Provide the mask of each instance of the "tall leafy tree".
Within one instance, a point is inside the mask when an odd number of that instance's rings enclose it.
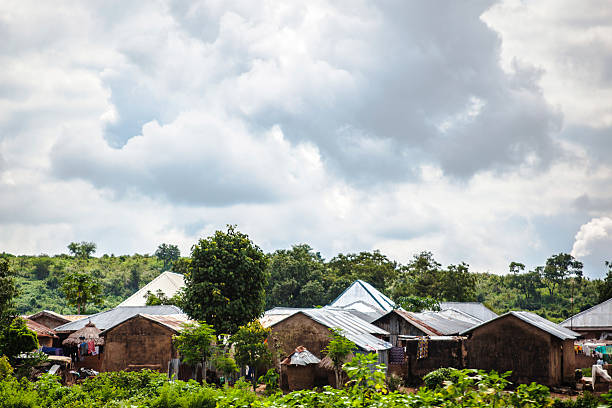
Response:
[[[94,242],[87,242],[83,241],[79,243],[75,242],[71,242],[67,247],[71,254],[77,258],[86,259],[90,258],[92,254],[96,252],[97,246]]]
[[[14,280],[13,275],[10,271],[8,261],[5,259],[0,257],[0,332],[4,328],[8,327],[11,321],[12,321],[16,314],[14,299],[17,295],[17,289]]]
[[[272,362],[272,354],[266,343],[267,339],[271,332],[269,328],[264,328],[258,320],[254,320],[240,327],[236,333],[232,335],[230,340],[235,348],[235,359],[238,364],[243,367],[248,366],[253,372],[252,382],[254,387],[258,378],[258,373]]]
[[[397,278],[392,288],[392,295],[396,298],[412,295],[423,297],[427,297],[438,300],[442,300],[444,295],[443,276],[443,271],[440,264],[434,258],[433,253],[426,251],[413,256],[412,260],[407,264],[401,268]]]
[[[443,274],[443,280],[444,284],[443,289],[442,298],[448,301],[467,302],[476,300],[476,278],[474,274],[469,271],[469,265],[464,262],[457,265],[449,265],[447,269]]]
[[[163,270],[168,270],[176,260],[180,259],[180,251],[178,246],[170,244],[163,243],[159,245],[154,255],[164,263]]]
[[[344,364],[348,356],[352,351],[356,349],[356,344],[344,337],[341,330],[337,328],[330,328],[330,334],[331,340],[323,351],[330,358],[333,363],[336,383],[336,388],[341,388],[342,386],[341,375],[340,375],[343,363]]]
[[[197,324],[186,324],[184,329],[177,335],[173,336],[173,341],[183,360],[188,364],[195,366],[200,363],[202,364],[202,381],[206,382],[207,361],[212,355],[214,350],[215,332],[212,327],[204,322],[200,322]]]
[[[582,270],[583,266],[582,262],[576,260],[571,254],[561,253],[552,256],[548,258],[542,272],[544,278],[544,282],[549,291],[549,295],[552,297],[555,293],[558,286],[562,284],[566,279],[571,277],[580,278],[583,274]]]
[[[598,296],[598,302],[600,303],[612,298],[612,262],[608,261],[605,261],[605,265],[608,269],[607,273],[604,279],[598,282],[597,286]]]
[[[324,276],[327,270],[323,259],[319,253],[315,253],[309,245],[295,245],[289,250],[278,250],[269,256],[268,269],[268,285],[266,289],[266,308],[271,308],[276,306],[295,307],[309,307],[326,304],[328,300],[325,294]]]
[[[398,264],[388,258],[377,250],[370,252],[361,252],[358,254],[339,254],[330,260],[328,265],[332,270],[334,275],[339,278],[348,278],[348,283],[357,279],[361,279],[371,284],[375,287],[381,290],[385,290],[396,279],[398,272]]]
[[[76,307],[79,315],[85,309],[87,305],[92,304],[98,305],[102,303],[102,287],[97,276],[91,273],[83,272],[75,269],[66,273],[63,279],[62,286],[62,290],[68,303]]]
[[[213,326],[218,333],[232,334],[241,326],[261,315],[264,310],[266,279],[266,257],[259,247],[252,242],[247,235],[240,232],[230,225],[225,232],[217,230],[213,236],[201,240],[192,247],[191,259],[186,276],[185,299],[184,309],[193,319],[206,321]]]

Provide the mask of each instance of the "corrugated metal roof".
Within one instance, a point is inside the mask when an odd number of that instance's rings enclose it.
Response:
[[[194,324],[198,322],[190,319],[187,314],[158,315],[145,314],[140,314],[138,315],[159,323],[179,333],[183,329],[186,324]]]
[[[513,316],[562,340],[575,339],[580,335],[560,325],[554,323],[534,313],[523,311],[511,311],[505,314],[464,331],[460,334],[467,334],[478,328],[491,323],[507,316]]]
[[[141,313],[139,313],[128,318],[104,330],[100,334],[102,336],[114,328],[133,319],[141,318],[153,321],[162,325],[177,333],[183,330],[186,324],[197,323],[197,322],[189,319],[188,315],[182,313],[178,314],[156,315]]]
[[[149,291],[154,294],[161,290],[162,293],[169,298],[176,294],[176,292],[185,286],[184,277],[183,275],[167,271],[162,273],[135,293],[118,305],[119,307],[128,306],[146,306],[146,296]]]
[[[481,303],[477,302],[440,302],[440,307],[442,310],[447,309],[456,309],[475,317],[484,322],[493,319],[499,316]]]
[[[612,327],[612,298],[605,301],[579,313],[560,323],[563,327],[571,327],[579,329],[582,328],[608,328]]]
[[[46,326],[35,321],[31,320],[27,318],[24,318],[27,328],[35,332],[37,336],[42,337],[53,337],[53,338],[57,337],[56,332],[52,329],[51,329]]]
[[[281,364],[290,365],[294,365],[305,366],[309,364],[319,364],[321,360],[308,351],[305,347],[299,346],[290,356],[281,362]]]
[[[422,326],[429,328],[437,335],[450,335],[457,334],[480,323],[481,321],[471,316],[465,316],[465,315],[452,310],[445,310],[447,311],[433,312],[420,312],[416,313],[412,312],[406,312],[414,319],[420,322]]]
[[[179,314],[183,313],[181,309],[176,306],[170,305],[161,305],[157,306],[137,306],[117,307],[113,309],[88,316],[79,320],[64,324],[54,329],[59,332],[70,332],[78,330],[86,325],[90,321],[101,330],[105,330],[137,314],[166,315]]]
[[[354,282],[337,297],[329,306],[336,307],[349,307],[355,303],[360,302],[374,307],[385,312],[391,311],[395,306],[394,302],[367,282],[360,280]]]
[[[382,329],[377,327],[341,308],[323,307],[325,308],[309,308],[305,309],[283,308],[275,308],[265,312],[264,316],[260,320],[265,327],[270,327],[291,316],[297,313],[302,313],[317,322],[329,328],[339,328],[347,339],[351,340],[359,347],[365,350],[370,351],[386,350],[392,347],[391,344],[374,336],[373,334],[388,335],[389,333]]]

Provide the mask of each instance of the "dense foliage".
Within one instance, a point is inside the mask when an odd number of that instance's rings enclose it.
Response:
[[[45,373],[37,382],[19,381],[9,374],[0,377],[0,408],[33,408],[37,407],[50,408],[137,407],[160,408],[211,408],[248,407],[261,408],[318,407],[322,408],[343,407],[349,408],[368,407],[404,407],[408,408],[437,407],[455,408],[464,407],[482,407],[486,408],[505,407],[527,408],[534,407],[550,407],[597,408],[598,398],[586,394],[576,400],[553,401],[547,388],[539,384],[520,385],[513,391],[508,390],[507,373],[502,375],[473,370],[450,370],[445,382],[432,388],[424,387],[412,394],[388,390],[382,367],[374,365],[375,356],[361,355],[344,366],[350,380],[347,387],[341,390],[325,387],[321,390],[296,391],[288,394],[276,393],[269,396],[254,393],[248,383],[239,380],[234,387],[215,388],[193,382],[168,381],[165,375],[145,370],[141,372],[117,372],[103,373],[80,384],[69,387],[60,385],[57,377]],[[601,402],[610,403],[611,395],[604,395]]]
[[[192,318],[205,321],[213,326],[218,333],[232,334],[241,326],[259,317],[264,311],[265,302],[266,268],[267,259],[261,249],[250,240],[248,236],[240,232],[233,226],[228,226],[227,231],[216,231],[213,236],[201,240],[192,247],[191,258],[186,279],[184,310]]]
[[[269,278],[265,290],[265,306],[310,307],[328,304],[356,279],[366,280],[408,309],[415,311],[435,306],[439,301],[482,301],[498,314],[511,310],[531,310],[551,320],[560,321],[612,296],[612,264],[603,265],[608,275],[603,279],[588,279],[581,276],[581,265],[567,254],[553,255],[540,266],[528,272],[520,262],[511,262],[508,273],[482,273],[471,271],[466,263],[443,267],[430,252],[417,253],[411,261],[403,265],[393,261],[377,251],[354,254],[340,254],[328,261],[307,245],[302,244],[266,255],[267,263],[265,274]],[[0,264],[0,304],[2,304],[7,281],[14,282],[19,292],[14,301],[18,313],[25,314],[47,309],[67,314],[76,313],[78,309],[70,305],[61,290],[61,285],[72,270],[97,277],[103,294],[102,305],[89,304],[82,312],[91,313],[115,306],[162,272],[165,261],[156,256],[142,255],[123,256],[106,255],[86,258],[64,255],[17,256],[1,254],[15,275],[7,278]],[[180,258],[172,262],[172,271],[189,275],[191,270],[202,270],[201,266],[192,267],[192,258]],[[168,299],[158,294],[152,294],[149,304],[177,304],[182,306],[185,299],[181,295]],[[203,241],[210,243],[214,236]],[[224,330],[215,327],[219,333]]]

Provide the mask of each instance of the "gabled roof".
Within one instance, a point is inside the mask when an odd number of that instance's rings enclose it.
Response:
[[[344,336],[355,343],[359,347],[365,350],[370,351],[386,350],[392,347],[391,344],[374,336],[373,334],[388,335],[389,333],[384,330],[365,321],[345,310],[337,308],[326,307],[322,308],[307,308],[303,309],[281,308],[274,308],[264,314],[260,321],[264,327],[272,327],[284,320],[296,314],[300,313],[305,315],[314,321],[328,328],[339,328]]]
[[[119,306],[145,306],[146,302],[146,296],[149,291],[154,294],[161,290],[162,293],[169,298],[176,294],[176,292],[185,286],[184,277],[183,275],[167,271],[160,274],[154,279],[118,305]]]
[[[421,312],[409,312],[402,310],[396,309],[387,314],[394,313],[402,318],[412,325],[428,335],[433,335],[437,336],[446,335],[454,335],[469,328],[482,323],[482,321],[472,316],[457,310],[452,309],[436,312],[429,311]]]
[[[481,303],[477,302],[440,302],[440,307],[442,310],[447,309],[456,309],[475,317],[484,322],[493,319],[499,316]]]
[[[179,333],[183,329],[185,324],[196,323],[196,322],[189,319],[188,315],[181,313],[177,314],[157,315],[138,313],[112,326],[107,328],[100,333],[102,337],[109,331],[116,327],[133,319],[142,318],[152,321],[169,329],[175,333]]]
[[[521,320],[562,340],[575,339],[581,335],[568,329],[560,325],[554,323],[534,313],[523,311],[511,311],[505,314],[464,331],[460,334],[467,334],[479,328],[492,323],[493,322],[508,316],[512,316]]]
[[[47,310],[43,310],[39,312],[38,312],[27,317],[28,319],[35,320],[40,317],[47,316],[45,317],[50,317],[58,321],[60,323],[58,324],[68,323],[70,320],[64,316],[60,314],[53,311]]]
[[[356,303],[366,304],[372,306],[376,309],[386,312],[391,311],[395,306],[394,302],[367,282],[360,280],[354,282],[337,297],[329,306],[336,307],[340,307],[344,308],[349,307],[356,308]]]
[[[161,305],[157,306],[135,306],[119,307],[85,317],[85,318],[59,326],[54,330],[64,332],[70,332],[78,330],[85,326],[90,321],[101,330],[105,330],[131,317],[141,313],[143,314],[164,315],[181,314],[182,310],[176,306],[170,305]]]
[[[57,337],[56,332],[52,329],[44,325],[32,320],[28,318],[24,318],[27,328],[36,333],[37,337],[48,337],[55,338]]]
[[[611,298],[586,310],[578,313],[566,320],[560,323],[563,327],[571,327],[579,329],[584,328],[608,328],[612,327],[612,298]]]
[[[294,365],[305,366],[309,364],[319,364],[321,360],[308,351],[304,346],[298,346],[292,354],[283,360],[280,364],[287,365]]]

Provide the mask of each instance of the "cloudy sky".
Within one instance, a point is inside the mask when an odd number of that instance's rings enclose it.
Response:
[[[267,251],[306,242],[329,258],[338,253],[377,249],[403,263],[422,250],[430,250],[444,264],[466,261],[477,271],[505,272],[510,261],[520,261],[533,268],[554,253],[570,252],[583,261],[590,277],[604,275],[603,260],[612,260],[612,7],[608,0],[374,1],[193,0],[53,2],[5,0],[0,3],[0,183],[0,250],[18,254],[61,253],[71,241],[95,241],[100,254],[152,253],[161,242],[177,243],[185,255],[194,242],[231,222]]]

